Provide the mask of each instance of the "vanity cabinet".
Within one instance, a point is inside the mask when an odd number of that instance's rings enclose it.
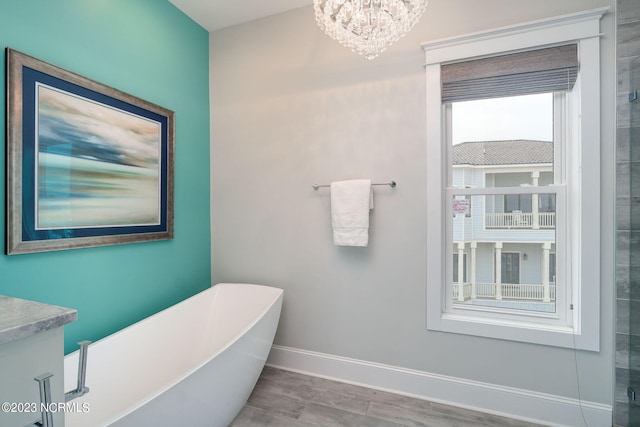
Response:
[[[77,319],[77,310],[15,298],[0,296],[0,406],[0,426],[25,426],[41,420],[39,383],[33,379],[46,373],[54,374],[50,379],[51,401],[55,404],[64,403],[64,337],[63,326]],[[52,411],[53,425],[57,427],[64,427],[64,411]]]

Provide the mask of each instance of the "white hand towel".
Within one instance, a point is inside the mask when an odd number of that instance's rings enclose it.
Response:
[[[368,246],[369,210],[373,208],[373,195],[371,187],[371,180],[363,179],[353,180],[335,182],[331,184],[331,203],[333,235],[334,244],[341,246]]]

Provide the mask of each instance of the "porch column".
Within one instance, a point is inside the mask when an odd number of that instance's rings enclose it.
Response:
[[[471,289],[471,298],[473,299],[477,298],[476,283],[476,256],[477,242],[473,241],[474,242],[470,242],[471,260],[471,269],[470,273]]]
[[[538,213],[539,209],[539,201],[538,194],[532,194],[532,228],[536,230],[540,228],[539,223],[539,217]],[[540,173],[536,171],[531,173],[532,185],[533,186],[537,187]]]
[[[549,270],[549,263],[551,244],[550,242],[544,242],[542,245],[543,254],[542,259],[542,273],[543,295],[543,302],[551,302],[550,295]]]
[[[502,300],[501,277],[501,251],[503,246],[502,242],[495,242],[495,276],[496,280],[495,287],[496,285],[495,292],[495,298],[498,300]]]
[[[464,254],[465,242],[458,242],[458,267],[457,265],[458,271],[458,301],[465,301],[464,294]]]

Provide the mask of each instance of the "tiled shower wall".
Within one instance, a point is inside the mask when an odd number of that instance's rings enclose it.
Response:
[[[616,269],[617,281],[616,358],[616,382],[614,416],[614,423],[620,426],[640,426],[640,140],[639,123],[632,117],[632,105],[629,101],[630,90],[640,88],[631,86],[632,76],[637,82],[640,71],[640,0],[617,0],[617,183],[617,238]],[[636,401],[629,399],[626,391],[630,387],[636,391]],[[633,107],[636,111],[640,108],[640,101],[636,101]]]

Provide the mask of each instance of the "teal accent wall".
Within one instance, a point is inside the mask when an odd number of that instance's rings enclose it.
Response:
[[[84,339],[97,340],[194,294],[210,286],[209,129],[209,56],[208,33],[166,0],[0,0],[0,46],[12,48],[175,111],[176,115],[175,188],[175,238],[171,240],[12,256],[0,255],[0,294],[78,309],[78,321],[65,326],[65,353],[75,350],[77,341]],[[0,222],[5,223],[5,150],[0,151],[1,198]],[[5,117],[5,102],[0,103],[0,116]],[[5,135],[5,122],[1,120],[0,135]],[[1,227],[0,238],[4,247],[5,229]],[[1,71],[5,76],[5,57],[3,52]],[[0,92],[4,101],[6,88],[3,83]]]

